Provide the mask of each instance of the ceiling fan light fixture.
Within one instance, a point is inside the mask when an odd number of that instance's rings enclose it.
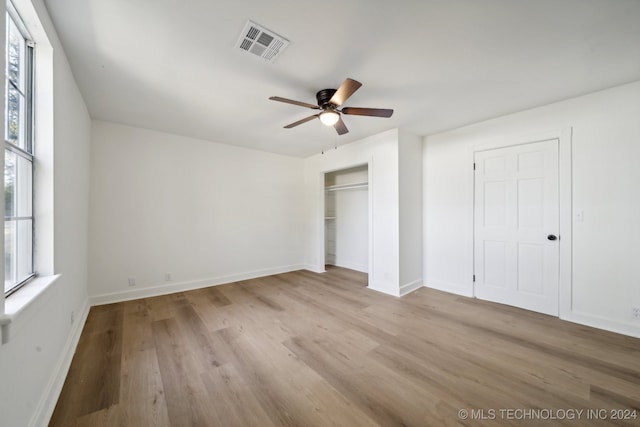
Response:
[[[327,110],[321,113],[320,113],[319,117],[322,123],[327,126],[331,126],[335,125],[338,121],[340,117],[338,113],[334,111]]]

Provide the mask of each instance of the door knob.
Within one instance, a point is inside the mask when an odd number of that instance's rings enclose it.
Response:
[[[551,234],[547,236],[547,239],[551,241],[553,241],[557,240],[557,236],[552,234]]]

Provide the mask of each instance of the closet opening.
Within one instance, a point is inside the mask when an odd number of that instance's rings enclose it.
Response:
[[[324,217],[325,269],[334,266],[341,267],[369,274],[370,247],[369,243],[370,231],[369,168],[366,164],[324,173]]]

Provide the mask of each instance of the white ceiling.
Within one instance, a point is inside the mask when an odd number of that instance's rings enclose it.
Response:
[[[340,145],[395,127],[426,135],[640,79],[640,0],[276,0],[45,0],[92,118],[305,158],[335,144]],[[282,127],[315,112],[304,108],[268,100],[273,95],[314,103],[316,90],[338,87],[347,76],[364,83],[344,106],[395,109],[392,119],[350,116],[344,118],[350,132],[342,137],[316,120],[288,130]],[[287,38],[292,43],[273,64],[234,48],[241,31],[249,19]]]

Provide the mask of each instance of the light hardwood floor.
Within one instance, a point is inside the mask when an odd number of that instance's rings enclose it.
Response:
[[[367,290],[365,274],[335,267],[322,274],[301,271],[176,294],[102,306],[92,307],[50,426],[410,426],[473,425],[640,425],[640,340],[573,324],[535,313],[422,288],[400,299]],[[614,421],[616,414],[631,419]]]

